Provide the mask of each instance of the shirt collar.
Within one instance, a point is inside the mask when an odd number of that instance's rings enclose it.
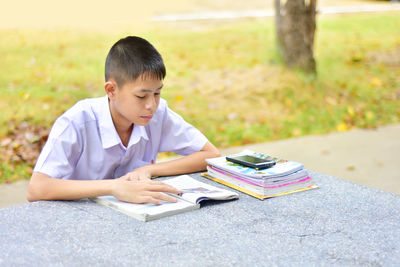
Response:
[[[118,134],[115,128],[111,115],[109,104],[108,96],[106,95],[102,100],[100,107],[99,118],[98,117],[99,123],[99,127],[102,143],[103,148],[106,149],[116,145],[122,144]],[[143,138],[149,140],[145,126],[134,125],[128,146],[129,147],[139,142],[140,139]]]
[[[130,140],[128,144],[128,148],[135,144],[139,142],[141,138],[144,138],[145,140],[149,140],[145,127],[146,126],[134,125],[131,135]]]
[[[98,114],[99,128],[103,148],[105,149],[119,144],[120,140],[116,130],[113,122],[112,119],[109,106],[108,96],[106,94],[101,100],[100,109]]]

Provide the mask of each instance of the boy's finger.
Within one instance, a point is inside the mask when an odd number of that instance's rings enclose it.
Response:
[[[165,184],[153,184],[155,185],[150,185],[146,188],[150,191],[165,192],[176,194],[178,194],[182,193],[182,191],[175,188],[169,185]]]
[[[151,203],[156,205],[160,205],[161,203],[162,202],[153,197],[149,195],[147,196],[143,196],[141,199],[140,203]]]
[[[147,180],[146,181],[142,181],[145,183],[152,186],[163,186],[173,188],[172,186],[161,181]]]
[[[166,185],[166,184],[160,181],[148,180],[144,181],[148,183],[148,184],[161,185]]]
[[[166,194],[164,193],[163,193],[154,192],[150,193],[153,198],[158,199],[164,201],[172,202],[174,203],[178,201],[177,198],[174,197]]]

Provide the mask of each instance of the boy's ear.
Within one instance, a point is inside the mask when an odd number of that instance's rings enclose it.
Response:
[[[115,95],[115,91],[117,90],[116,85],[116,83],[112,81],[107,81],[104,86],[105,87],[105,91],[109,98],[112,99]]]

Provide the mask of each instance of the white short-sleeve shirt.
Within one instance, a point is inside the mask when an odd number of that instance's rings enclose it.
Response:
[[[182,155],[186,155],[202,150],[208,139],[198,130],[187,122],[180,116],[168,108],[166,100],[161,99],[157,110],[149,124],[145,126],[134,125],[127,148],[123,145],[113,123],[109,107],[108,96],[99,98],[86,99],[78,102],[57,119],[52,128],[48,139],[35,165],[34,171],[43,173],[55,178],[83,180],[92,180],[118,178],[139,167],[156,162],[157,153],[170,151]]]

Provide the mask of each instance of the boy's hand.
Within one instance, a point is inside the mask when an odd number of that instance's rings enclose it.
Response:
[[[148,165],[144,165],[146,166],[143,166],[134,170],[135,171],[130,172],[120,178],[128,180],[132,181],[149,180],[150,180],[152,176],[150,171],[149,170]]]
[[[134,203],[146,203],[161,204],[161,201],[177,202],[177,199],[168,195],[162,192],[166,192],[174,194],[178,194],[182,193],[181,191],[176,189],[173,187],[161,182],[157,181],[153,181],[148,179],[142,180],[129,180],[123,177],[120,178],[115,180],[115,181],[112,193],[118,199],[122,201]]]

